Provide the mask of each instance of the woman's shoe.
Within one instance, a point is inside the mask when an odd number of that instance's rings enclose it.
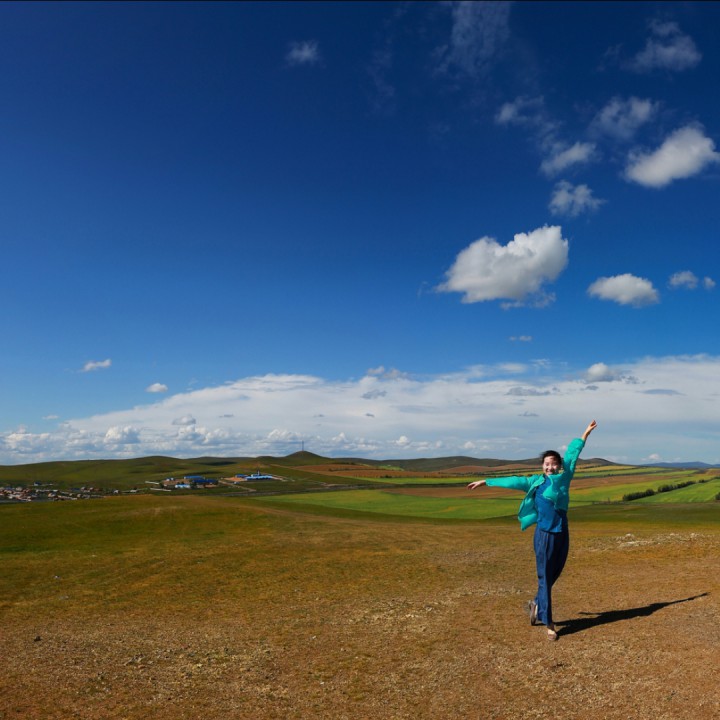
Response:
[[[531,625],[534,626],[538,624],[537,615],[538,611],[537,608],[537,604],[533,601],[528,601],[527,606],[526,604],[526,609],[528,613]]]

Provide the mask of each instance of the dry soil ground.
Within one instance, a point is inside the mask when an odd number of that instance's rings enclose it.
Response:
[[[530,627],[522,608],[535,586],[531,532],[521,533],[514,521],[457,524],[401,523],[318,517],[236,504],[217,517],[222,532],[212,541],[176,549],[140,540],[120,558],[99,549],[95,564],[73,573],[78,560],[56,557],[42,572],[57,572],[57,578],[27,578],[48,585],[46,602],[25,603],[15,594],[2,605],[0,719],[164,720],[421,719],[561,718],[624,720],[707,720],[720,717],[720,690],[717,682],[720,651],[720,526],[707,523],[679,530],[625,519],[611,523],[571,518],[572,553],[555,593],[555,615],[562,629],[559,642],[548,642],[543,629]],[[136,511],[161,513],[159,503],[137,499]],[[180,515],[192,512],[189,499],[172,510]]]

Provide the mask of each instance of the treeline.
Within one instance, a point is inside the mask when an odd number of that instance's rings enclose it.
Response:
[[[667,484],[659,486],[656,490],[650,488],[646,490],[634,492],[623,495],[622,500],[626,502],[652,496],[656,494],[669,492],[687,487],[696,484],[702,484],[710,481],[707,479],[685,481],[673,484]]]

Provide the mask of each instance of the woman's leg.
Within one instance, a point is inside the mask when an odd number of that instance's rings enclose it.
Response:
[[[569,533],[566,527],[562,532],[555,534],[555,539],[552,554],[552,559],[548,569],[550,585],[554,585],[557,580],[560,576],[565,566],[569,551]]]
[[[538,582],[538,591],[535,601],[537,605],[537,617],[540,622],[550,627],[553,626],[552,608],[552,587],[561,574],[568,556],[569,542],[569,534],[565,531],[558,533],[549,533],[535,527],[534,544]]]
[[[534,536],[534,549],[535,553],[538,584],[537,594],[535,600],[537,607],[537,620],[541,623],[546,625],[552,621],[551,610],[548,616],[548,612],[551,605],[550,597],[551,585],[548,581],[548,572],[549,556],[551,551],[552,535],[541,530],[536,525]]]

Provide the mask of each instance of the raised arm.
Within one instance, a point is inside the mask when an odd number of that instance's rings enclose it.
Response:
[[[581,437],[583,441],[587,441],[588,437],[595,428],[596,428],[597,424],[595,420],[592,420],[585,430]]]

